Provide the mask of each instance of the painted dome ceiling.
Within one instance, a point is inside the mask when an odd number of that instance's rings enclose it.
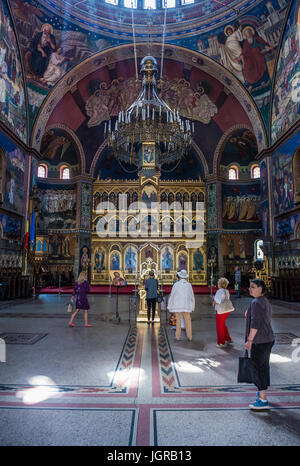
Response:
[[[156,0],[156,9],[145,10],[143,0],[137,0],[137,7],[132,16],[132,10],[124,7],[124,0],[118,0],[118,5],[110,4],[104,0],[3,0],[0,11],[4,34],[1,49],[7,47],[3,55],[16,65],[17,73],[12,66],[2,70],[14,94],[12,104],[21,106],[19,132],[30,146],[39,151],[44,133],[51,126],[60,124],[76,134],[78,126],[74,129],[74,119],[86,119],[87,100],[99,90],[107,92],[121,87],[135,76],[134,68],[138,67],[143,55],[153,55],[160,63],[163,49],[165,64],[165,85],[172,83],[177,89],[177,98],[183,102],[188,90],[195,106],[200,97],[208,103],[208,108],[218,107],[205,124],[194,114],[189,116],[201,124],[211,125],[213,121],[219,128],[220,138],[237,125],[233,109],[239,108],[242,124],[254,134],[258,151],[267,146],[271,111],[271,92],[280,40],[291,0],[264,1],[260,0],[197,0],[192,4],[183,5],[184,0],[176,0],[176,7],[163,10],[161,0]],[[237,105],[222,115],[222,105],[235,98]],[[207,141],[197,140],[195,152],[204,153],[207,148]],[[193,80],[198,72],[204,87]],[[24,117],[27,108],[27,131],[24,130]],[[9,122],[14,121],[16,114],[6,116]],[[24,90],[19,77],[23,69]],[[77,100],[76,108],[72,108],[75,95]],[[120,109],[129,102],[123,99]],[[91,128],[88,118],[84,124]],[[202,89],[200,95],[197,89],[198,85]],[[180,104],[182,114],[185,104]]]
[[[93,0],[57,0],[54,2],[51,0],[40,0],[37,3],[53,12],[57,16],[69,21],[76,23],[80,26],[96,30],[100,27],[107,27],[108,25],[114,28],[123,29],[128,25],[132,26],[132,10],[123,5],[127,0],[100,0],[96,2]],[[254,0],[194,0],[186,1],[174,0],[175,7],[168,7],[166,11],[166,23],[169,25],[175,25],[175,29],[180,29],[182,25],[190,27],[199,25],[208,27],[230,20],[236,14],[240,14],[248,10],[258,1]],[[131,0],[136,1],[137,6],[134,10],[134,22],[138,25],[151,25],[151,27],[156,27],[164,23],[164,9],[160,0],[151,0],[145,6],[145,1],[141,0]]]

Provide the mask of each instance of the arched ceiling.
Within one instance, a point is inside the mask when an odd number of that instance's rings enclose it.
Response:
[[[88,59],[70,71],[53,89],[41,107],[33,129],[31,145],[37,150],[41,149],[43,135],[51,128],[68,128],[76,137],[86,158],[86,171],[93,175],[93,168],[96,163],[95,158],[99,157],[105,148],[103,137],[104,123],[109,118],[116,118],[120,110],[125,110],[139,94],[141,84],[135,80],[135,62],[134,49],[130,44],[102,52]],[[224,136],[228,137],[239,127],[250,130],[255,136],[259,150],[266,146],[266,137],[262,120],[255,104],[243,86],[224,68],[205,56],[179,47],[167,45],[165,52],[163,82],[160,95],[172,108],[176,107],[182,116],[192,119],[195,123],[195,152],[206,161],[208,168],[203,169],[208,173],[214,171],[215,159],[219,157],[219,153]],[[146,44],[136,44],[137,63],[147,54],[148,48]],[[160,63],[161,44],[152,44],[152,53]]]
[[[122,85],[135,76],[133,38],[137,43],[137,60],[150,53],[160,60],[162,49],[164,12],[161,8],[146,11],[140,8],[134,11],[133,19],[131,9],[107,4],[102,0],[3,0],[4,15],[9,11],[12,21],[6,32],[8,39],[15,31],[24,78],[25,100],[27,107],[28,135],[27,143],[39,151],[43,135],[49,126],[62,125],[72,131],[80,144],[79,125],[92,129],[86,110],[87,100],[96,92],[91,89],[101,80],[109,93],[114,85],[116,92],[121,90]],[[206,155],[213,166],[223,143],[223,138],[236,128],[237,119],[255,135],[258,151],[268,146],[268,133],[272,79],[282,32],[290,0],[265,1],[261,0],[195,0],[195,4],[168,9],[166,15],[165,45],[166,83],[173,83],[181,79],[193,95],[195,107],[197,89],[196,74],[208,85],[204,93],[209,106],[216,105],[217,111],[209,119],[208,124],[199,120],[199,125],[217,125],[219,133],[214,154],[204,138],[196,140],[196,152]],[[232,46],[238,49],[239,56],[228,60],[230,30],[239,34]],[[46,58],[41,56],[39,46],[45,30],[49,31]],[[249,52],[247,30],[256,41],[255,55]],[[55,51],[57,63],[55,73],[48,69],[50,58]],[[183,89],[176,96],[182,100],[184,94]],[[229,106],[230,100],[234,101],[234,113]],[[134,37],[132,19],[136,28]],[[85,151],[85,147],[79,147],[79,152]],[[184,105],[180,104],[184,115]],[[122,105],[128,102],[127,96]]]

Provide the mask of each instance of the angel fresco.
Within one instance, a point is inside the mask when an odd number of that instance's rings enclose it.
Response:
[[[209,97],[209,83],[205,81],[199,81],[196,86],[195,89],[191,87],[189,82],[182,78],[179,78],[169,81],[166,78],[162,85],[161,97],[166,101],[169,106],[177,108],[181,116],[195,120],[205,124],[208,124],[218,111],[217,107]]]
[[[87,114],[89,118],[87,125],[88,127],[99,126],[103,121],[110,120],[110,115],[108,109],[109,100],[109,96],[107,92],[106,85],[105,83],[101,83],[100,88],[95,91],[88,99],[85,106]]]
[[[242,49],[241,44],[243,40],[241,25],[238,20],[234,25],[227,25],[224,30],[224,32],[221,32],[218,36],[218,41],[220,46],[221,58],[221,62],[225,68],[231,71],[243,84],[245,80],[243,72],[243,62]]]
[[[47,68],[43,76],[40,80],[41,82],[51,86],[55,85],[58,80],[62,77],[65,71],[63,64],[68,61],[73,61],[73,57],[68,57],[63,55],[62,47],[59,47],[56,52],[51,53],[51,54]]]

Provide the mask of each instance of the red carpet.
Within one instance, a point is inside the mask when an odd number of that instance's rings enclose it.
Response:
[[[46,287],[36,291],[40,294],[58,294],[59,292],[62,294],[71,294],[73,291],[73,287],[61,287],[60,291],[59,288]],[[99,286],[101,285],[91,285],[90,290],[90,294],[109,294],[109,286],[107,285]],[[201,285],[203,286],[193,286],[194,293],[197,295],[210,295],[211,291],[210,286]],[[129,285],[125,287],[120,287],[118,291],[119,294],[131,295],[134,289],[134,285]],[[162,288],[167,295],[171,292],[172,285],[167,286],[167,285]],[[111,286],[111,294],[116,294],[117,292],[116,287]],[[213,289],[213,295],[218,290],[215,286]],[[229,289],[230,293],[235,293],[235,290],[230,290]]]

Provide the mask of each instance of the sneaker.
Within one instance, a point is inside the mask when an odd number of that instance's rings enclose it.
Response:
[[[250,409],[255,410],[260,410],[269,409],[269,405],[268,401],[264,401],[259,398],[255,401],[255,403],[251,405],[249,405],[249,407]]]
[[[233,345],[234,344],[232,340],[228,341],[225,343],[229,346]]]
[[[222,348],[226,347],[226,344],[217,344],[216,346],[220,348]]]

